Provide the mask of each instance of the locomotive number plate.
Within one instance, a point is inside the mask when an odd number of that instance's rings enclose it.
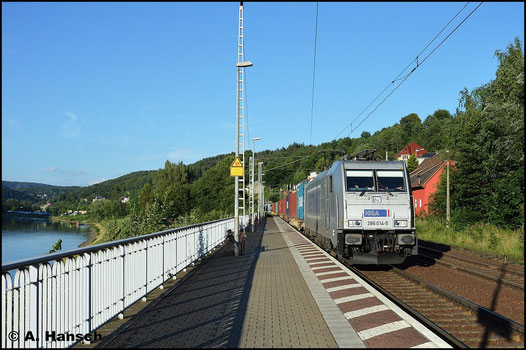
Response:
[[[389,225],[389,221],[387,220],[366,220],[367,226],[382,227],[388,227]]]

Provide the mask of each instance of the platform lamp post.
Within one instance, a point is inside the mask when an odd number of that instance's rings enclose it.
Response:
[[[263,162],[258,162],[258,193],[259,191],[258,198],[258,220],[259,220],[261,216],[262,198],[263,197],[262,190],[262,170]]]
[[[253,145],[252,152],[251,173],[251,227],[251,232],[254,232],[254,194],[255,196],[254,189],[254,174],[255,154],[255,141],[261,140],[261,138],[259,137],[254,137],[253,139],[252,137]]]
[[[447,163],[446,186],[447,187],[446,192],[446,222],[447,220],[446,227],[450,228],[449,227],[450,223],[450,193],[449,174],[449,167],[450,163],[449,150],[446,150]]]

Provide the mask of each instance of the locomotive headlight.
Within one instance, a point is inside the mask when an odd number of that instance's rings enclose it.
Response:
[[[397,227],[407,227],[407,220],[394,220],[394,226]]]
[[[362,235],[360,234],[346,234],[345,237],[345,244],[350,245],[361,245],[362,243]]]
[[[414,245],[415,243],[415,236],[414,236],[411,234],[399,234],[398,237],[398,241],[399,245]]]
[[[350,227],[361,227],[361,220],[349,220],[348,223]]]

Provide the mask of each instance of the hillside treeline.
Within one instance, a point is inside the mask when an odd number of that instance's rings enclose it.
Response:
[[[348,155],[352,155],[364,149],[377,149],[380,157],[385,158],[386,151],[390,160],[412,140],[430,151],[439,152],[442,157],[455,160],[455,166],[451,168],[451,215],[453,223],[460,226],[475,223],[484,222],[504,227],[522,227],[524,222],[524,54],[521,41],[516,39],[503,51],[496,51],[495,56],[500,60],[495,79],[471,91],[464,89],[459,93],[459,106],[455,113],[440,108],[423,119],[414,112],[402,117],[395,125],[381,129],[373,134],[365,131],[357,138],[345,137],[315,146],[293,143],[286,148],[256,152],[256,162],[262,161],[265,185],[265,200],[278,201],[285,189],[303,180],[313,171],[319,172],[331,166],[334,161]],[[229,167],[234,159],[233,153],[203,159],[191,165],[166,161],[163,168],[156,171],[137,172],[98,184],[61,193],[54,200],[52,210],[56,215],[66,209],[87,210],[92,217],[98,220],[108,220],[111,240],[153,232],[172,227],[232,216],[234,207],[234,180],[229,175]],[[445,216],[445,178],[431,202],[431,215]],[[248,160],[251,155],[250,151],[245,153],[246,167],[246,182],[248,186]],[[121,196],[128,196],[130,200],[127,204],[120,201]],[[106,199],[93,201],[98,195]]]

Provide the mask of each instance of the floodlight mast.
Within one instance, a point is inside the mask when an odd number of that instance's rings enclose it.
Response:
[[[244,168],[245,164],[244,159],[245,148],[244,115],[244,100],[243,96],[244,92],[244,69],[253,65],[250,61],[244,62],[244,36],[243,29],[244,25],[243,14],[244,10],[243,6],[243,2],[240,2],[239,12],[238,61],[236,65],[237,69],[237,101],[236,124],[236,158],[240,157],[240,147],[242,151],[240,160],[243,168],[243,177],[235,176],[235,192],[234,235],[235,241],[239,243],[239,215],[241,210],[243,217],[245,214],[245,179]],[[239,256],[239,245],[236,243],[234,247],[234,252],[235,256]]]

